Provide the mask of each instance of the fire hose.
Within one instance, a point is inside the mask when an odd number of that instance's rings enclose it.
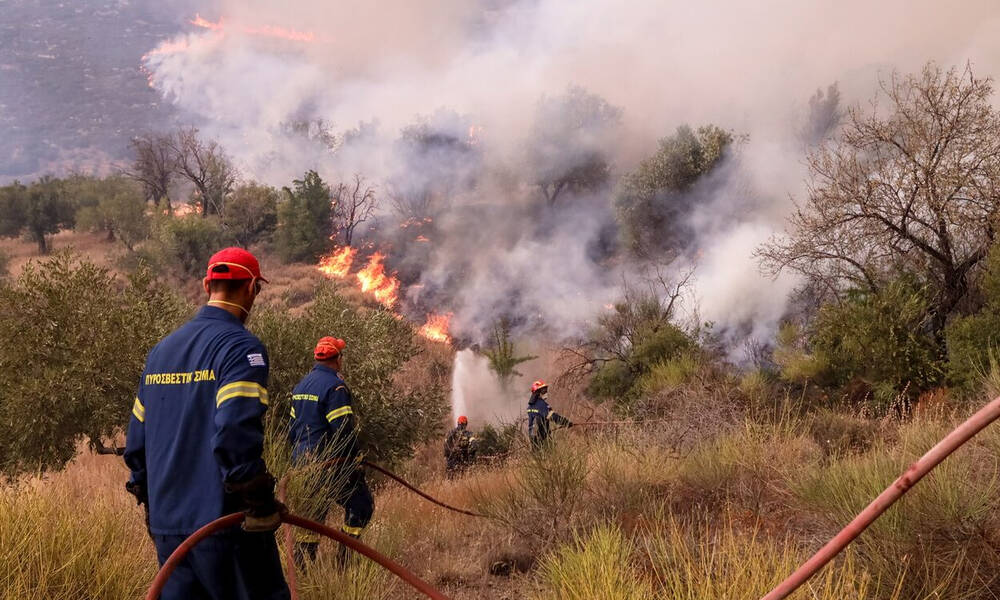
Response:
[[[829,562],[930,471],[957,449],[994,421],[1000,417],[1000,396],[981,409],[939,442],[914,463],[823,547],[786,579],[760,600],[780,600],[787,597]]]
[[[290,513],[286,513],[280,516],[283,523],[303,528],[328,537],[370,559],[396,575],[432,600],[449,600],[446,596],[394,561],[354,538],[340,531]],[[188,552],[202,540],[213,534],[241,523],[244,517],[244,513],[234,513],[215,520],[196,531],[178,546],[159,570],[146,596],[146,600],[157,600],[170,575]],[[359,464],[377,471],[425,499],[448,510],[474,517],[487,517],[485,515],[452,506],[434,498],[387,469],[365,460]],[[288,572],[288,581],[292,600],[298,600],[297,580],[293,556],[293,536],[291,528],[286,528],[284,542]],[[281,479],[278,488],[279,499],[284,503],[289,473]],[[341,460],[331,460],[320,466],[329,466],[342,462]]]
[[[387,569],[432,600],[450,600],[446,596],[397,563],[366,545],[337,530],[292,514],[281,514],[282,523],[301,527],[330,538],[365,556]],[[169,577],[190,550],[207,537],[225,529],[239,525],[246,516],[241,512],[224,516],[202,527],[181,543],[162,566],[154,579],[146,596],[146,600],[157,600]],[[291,588],[293,598],[297,598],[296,588]],[[290,567],[290,572],[294,572],[294,567]]]

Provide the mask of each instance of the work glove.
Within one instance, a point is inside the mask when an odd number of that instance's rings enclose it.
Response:
[[[147,531],[151,536],[148,500],[148,493],[146,485],[143,483],[137,483],[129,480],[125,485],[126,491],[135,497],[138,505],[142,505],[144,512],[144,518]]]
[[[287,512],[287,507],[275,499],[274,492],[275,479],[266,471],[245,482],[235,483],[226,483],[226,492],[233,494],[238,494],[246,508],[243,529],[248,532],[273,532],[281,525],[281,516]]]

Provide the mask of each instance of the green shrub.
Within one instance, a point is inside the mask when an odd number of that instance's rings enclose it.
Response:
[[[194,214],[190,214],[178,217],[159,214],[154,220],[152,238],[133,255],[127,259],[125,266],[130,267],[134,265],[136,260],[152,265],[159,272],[169,272],[183,278],[203,277],[208,259],[217,251],[233,243],[232,238],[225,234],[218,218],[214,216],[204,217]]]
[[[829,385],[834,383],[831,376],[829,360],[826,356],[815,352],[810,353],[806,349],[806,336],[802,328],[792,322],[786,322],[780,327],[776,337],[776,346],[773,352],[773,358],[780,370],[780,375],[783,380],[801,385],[811,382]]]
[[[221,217],[222,227],[238,246],[247,248],[252,244],[269,240],[277,225],[277,205],[279,194],[274,188],[256,183],[249,183],[237,187],[226,200]]]
[[[501,458],[509,454],[513,448],[516,441],[521,438],[520,426],[516,423],[504,424],[495,427],[489,424],[484,425],[482,429],[475,434],[476,440],[476,452],[478,457],[494,457]]]
[[[113,176],[102,179],[82,176],[74,176],[66,180],[67,193],[72,194],[78,207],[76,214],[76,229],[106,233],[108,241],[119,240],[128,250],[133,250],[139,242],[147,238],[150,232],[147,204],[141,186],[134,181],[121,176]]]
[[[886,403],[904,390],[912,397],[938,384],[943,378],[945,365],[940,347],[930,331],[929,303],[921,290],[902,280],[885,286],[878,294],[855,292],[841,304],[826,304],[817,314],[809,335],[809,344],[814,355],[826,363],[822,380],[841,386],[853,381],[862,381],[880,390],[879,395]]]
[[[614,306],[614,311],[601,316],[581,355],[590,356],[590,363],[597,366],[587,388],[588,394],[598,399],[614,401],[620,407],[630,407],[642,394],[641,378],[659,363],[666,363],[684,355],[696,356],[698,349],[696,338],[673,323],[673,296],[663,299],[651,292],[632,295],[626,289],[626,298]]]
[[[119,431],[128,418],[147,352],[158,340],[182,322],[191,308],[154,282],[148,269],[141,269],[123,282],[103,268],[62,252],[40,263],[29,263],[16,280],[0,283],[0,360],[0,473],[11,474],[39,469],[60,468],[77,453],[79,441],[88,439],[95,444]]]

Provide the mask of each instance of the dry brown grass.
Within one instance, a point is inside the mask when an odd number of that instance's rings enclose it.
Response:
[[[56,251],[70,249],[85,257],[95,264],[113,270],[115,266],[114,253],[119,249],[118,245],[107,241],[105,234],[99,234],[67,230],[48,237],[51,251]],[[20,238],[0,238],[0,252],[9,257],[8,269],[11,277],[16,277],[30,261],[38,260],[45,257],[38,254],[37,243]]]

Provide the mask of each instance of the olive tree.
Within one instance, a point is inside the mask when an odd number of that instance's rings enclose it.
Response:
[[[81,441],[88,440],[93,446],[120,430],[127,420],[148,349],[183,320],[190,308],[169,291],[155,283],[148,270],[141,269],[124,281],[105,269],[66,253],[59,253],[41,262],[29,263],[16,280],[0,282],[0,339],[5,340],[0,346],[0,474],[10,476],[28,471],[61,468],[75,455]]]

